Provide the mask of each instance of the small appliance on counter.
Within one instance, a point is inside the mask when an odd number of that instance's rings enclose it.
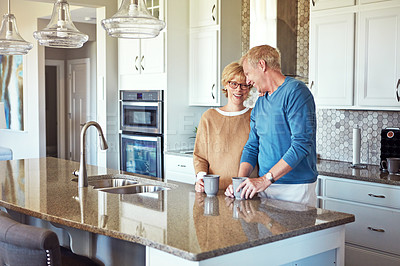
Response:
[[[388,158],[400,158],[400,128],[386,128],[381,130],[381,154],[380,159],[381,163],[380,163],[382,172],[383,171],[387,171],[387,169],[383,167],[382,166],[382,161],[386,160]]]

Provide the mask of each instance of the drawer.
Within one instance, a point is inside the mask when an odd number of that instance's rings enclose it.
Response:
[[[166,171],[171,171],[181,173],[186,173],[190,175],[194,176],[195,174],[193,163],[193,159],[192,157],[180,156],[170,155],[166,155],[165,157]]]
[[[365,182],[355,182],[341,181],[330,179],[325,179],[325,196],[331,198],[339,199],[375,205],[380,206],[400,209],[400,189],[392,188],[390,186]]]
[[[360,266],[358,265],[366,266],[374,266],[378,265],[391,266],[400,266],[400,257],[394,256],[389,254],[385,254],[380,252],[374,252],[374,251],[350,245],[346,245],[345,250],[345,266]]]
[[[354,214],[355,216],[355,222],[346,225],[346,232],[345,234],[346,242],[362,246],[395,254],[400,255],[400,245],[398,244],[400,237],[400,232],[399,228],[400,224],[400,211],[393,211],[385,208],[368,206],[355,203],[333,200],[326,199],[324,203],[325,209]]]

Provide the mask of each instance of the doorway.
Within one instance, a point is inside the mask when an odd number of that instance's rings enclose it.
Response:
[[[65,135],[65,91],[64,64],[64,60],[45,60],[45,99],[46,131],[46,156],[62,158],[66,158],[65,142],[66,144]]]

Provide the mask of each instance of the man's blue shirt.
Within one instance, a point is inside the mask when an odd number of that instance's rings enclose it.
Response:
[[[270,95],[266,94],[258,99],[252,111],[250,124],[251,128],[248,140],[243,150],[241,162],[248,162],[254,167],[258,160],[259,168],[259,176],[264,176],[281,158],[294,169],[279,179],[276,183],[287,184],[298,184],[315,182],[317,178],[316,159],[316,122],[315,105],[313,97],[310,91],[304,83],[295,79],[287,76],[284,83],[274,92]]]

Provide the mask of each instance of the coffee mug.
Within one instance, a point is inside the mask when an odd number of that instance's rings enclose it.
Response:
[[[220,176],[218,175],[204,175],[203,179],[204,183],[204,189],[207,196],[213,196],[217,195],[219,188],[219,180]]]
[[[400,173],[400,158],[386,158],[386,160],[382,160],[381,162],[381,166],[383,169],[387,169],[390,174]]]
[[[239,192],[236,192],[236,190],[241,183],[247,179],[247,177],[232,177],[232,181],[233,187],[234,195],[236,199],[244,199],[241,196],[241,194],[243,190],[243,188],[240,189]]]

